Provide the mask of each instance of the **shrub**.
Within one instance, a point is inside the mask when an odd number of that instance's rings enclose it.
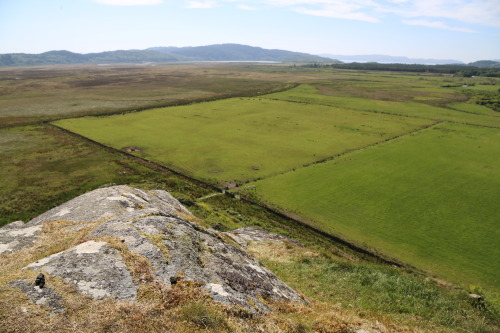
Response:
[[[186,321],[190,322],[201,328],[205,329],[228,330],[228,326],[224,315],[215,309],[211,308],[203,303],[188,303],[182,307],[180,311],[182,319]]]

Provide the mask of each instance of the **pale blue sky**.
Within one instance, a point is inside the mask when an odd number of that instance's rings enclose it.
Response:
[[[225,43],[234,43],[318,54],[326,53],[346,55],[367,54],[382,54],[420,58],[454,59],[467,62],[485,59],[500,59],[500,0],[246,0],[195,0],[191,1],[155,0],[0,0],[0,53],[39,53],[51,50],[66,50],[82,53],[106,51],[121,49],[142,49],[155,46],[194,46]]]

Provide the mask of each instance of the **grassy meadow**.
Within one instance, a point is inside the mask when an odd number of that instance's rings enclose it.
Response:
[[[477,284],[497,289],[500,268],[494,261],[499,254],[498,237],[495,227],[496,202],[500,200],[498,170],[500,116],[497,112],[476,103],[464,92],[459,78],[365,73],[327,73],[313,81],[284,91],[251,98],[234,98],[104,117],[88,117],[58,120],[54,124],[119,150],[130,146],[139,150],[133,153],[183,173],[219,186],[235,183],[240,185],[257,180],[255,188],[242,185],[243,192],[255,199],[286,210],[306,219],[315,227],[434,273],[440,277],[463,284]],[[478,85],[488,87],[491,82],[477,81]]]
[[[53,66],[9,68],[0,68],[0,127],[19,125],[68,117],[73,117],[91,114],[106,114],[190,102],[195,100],[219,98],[226,96],[247,94],[251,95],[260,94],[285,87],[288,83],[263,77],[258,73],[235,73],[230,66],[193,65],[161,66],[132,65],[90,66]]]
[[[473,284],[478,283],[495,289],[499,286],[500,266],[497,259],[500,255],[498,221],[498,203],[500,199],[500,132],[495,129],[444,123],[411,135],[383,144],[347,154],[328,162],[314,165],[254,183],[257,187],[246,189],[263,200],[298,214],[316,223],[321,229],[373,247],[402,260],[430,270],[452,281]]]
[[[206,189],[195,190],[184,181],[116,152],[112,152],[63,132],[53,127],[45,125],[13,127],[0,130],[0,226],[18,220],[27,221],[53,207],[86,192],[104,185],[115,184],[135,184],[141,187],[153,182],[155,187],[167,186],[174,192],[193,192],[202,195]]]
[[[302,85],[296,88],[283,92],[266,95],[265,98],[312,104],[326,105],[349,109],[360,110],[371,112],[391,114],[412,117],[450,121],[469,124],[495,127],[500,128],[500,114],[490,109],[484,109],[477,105],[473,107],[476,112],[470,112],[470,107],[463,113],[464,103],[460,104],[457,110],[456,103],[452,104],[452,108],[439,107],[420,102],[408,101],[403,102],[399,101],[394,101],[386,98],[382,99],[377,99],[361,97],[353,96],[334,96],[328,95],[328,92],[335,91],[335,88],[321,89],[321,86],[306,85]],[[483,111],[479,114],[477,110]]]
[[[415,118],[409,119],[391,115],[380,115],[330,107],[257,98],[235,98],[218,101],[150,110],[145,112],[99,118],[91,117],[61,120],[53,124],[118,149],[131,146],[141,149],[137,154],[198,178],[215,182],[242,182],[258,178],[263,178],[369,145],[431,125],[433,121]]]
[[[278,312],[269,319],[295,332],[328,331],[329,322],[345,328],[349,322],[376,321],[397,332],[498,332],[500,310],[498,207],[500,200],[500,114],[478,103],[480,94],[497,95],[498,79],[489,78],[466,78],[421,74],[338,70],[284,65],[218,64],[193,64],[160,66],[72,66],[24,68],[0,68],[0,226],[19,219],[25,221],[77,195],[109,184],[126,184],[145,189],[164,189],[183,199],[202,225],[224,231],[246,226],[255,226],[297,239],[306,247],[254,243],[250,251],[285,281],[312,300],[311,308]],[[242,186],[237,191],[257,201],[294,213],[322,230],[427,271],[433,276],[466,287],[462,290],[438,280],[439,285],[424,272],[382,266],[367,257],[266,209],[218,193],[212,197],[213,189],[171,173],[157,166],[88,141],[40,121],[48,121],[118,150],[133,146],[140,150],[132,153],[221,187],[232,181]],[[472,307],[466,291],[484,294],[489,313]],[[181,308],[161,318],[170,321]],[[8,311],[9,299],[3,297],[4,311]],[[228,316],[229,323],[245,320]],[[114,318],[122,318],[121,309]],[[181,326],[190,320],[180,319]]]

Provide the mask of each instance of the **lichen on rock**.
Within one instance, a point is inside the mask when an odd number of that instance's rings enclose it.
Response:
[[[0,228],[0,254],[14,252],[28,247],[32,245],[37,238],[37,236],[42,229],[43,229],[43,225],[26,225],[21,221],[17,221]]]
[[[41,306],[47,307],[51,309],[51,314],[64,313],[64,306],[62,302],[62,297],[56,292],[52,288],[48,287],[41,288],[37,286],[25,279],[18,279],[9,282],[8,285],[17,289],[18,289],[28,296],[29,299],[34,303]]]
[[[134,280],[122,252],[126,251],[142,257],[149,264],[154,278],[168,288],[179,280],[193,281],[211,295],[214,301],[237,306],[251,312],[263,312],[268,310],[265,299],[306,303],[305,299],[279,279],[256,259],[242,250],[223,241],[221,235],[215,231],[205,229],[185,218],[195,217],[167,192],[158,190],[148,192],[125,186],[115,186],[95,190],[71,200],[35,218],[26,224],[17,224],[1,230],[0,236],[9,235],[8,244],[18,241],[29,234],[33,237],[48,222],[61,220],[74,223],[97,223],[86,236],[87,241],[29,264],[25,268],[60,277],[79,291],[96,299],[111,298],[132,301],[136,299],[140,281]],[[110,240],[118,241],[121,247],[111,246]],[[10,250],[17,247],[8,245]]]
[[[126,299],[131,300],[135,299],[137,292],[137,286],[133,284],[131,274],[127,269],[122,257],[117,250],[112,248],[105,242],[88,241],[65,251],[57,253],[37,261],[25,267],[25,268],[39,271],[43,271],[55,276],[59,276],[69,283],[73,285],[81,292],[89,295],[95,299],[101,299],[107,296],[113,297],[117,299]]]

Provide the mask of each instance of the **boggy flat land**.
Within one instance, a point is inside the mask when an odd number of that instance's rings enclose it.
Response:
[[[235,70],[229,65],[224,66],[194,65],[175,65],[154,66],[140,65],[32,67],[26,68],[0,68],[0,126],[17,125],[54,119],[92,114],[102,114],[176,104],[203,99],[209,99],[229,95],[255,94],[267,92],[284,87],[286,83],[261,74]]]
[[[497,219],[500,190],[500,120],[499,113],[475,102],[482,92],[489,94],[500,86],[496,79],[422,75],[403,73],[343,71],[328,69],[311,69],[280,65],[214,65],[198,65],[143,67],[70,68],[66,74],[46,69],[36,70],[49,77],[16,80],[17,70],[3,70],[2,75],[18,86],[10,91],[4,86],[0,119],[3,125],[62,118],[54,124],[119,150],[128,147],[137,147],[133,154],[218,186],[235,182],[241,194],[276,208],[297,214],[318,228],[431,272],[439,277],[465,285],[474,284],[496,290],[500,274]],[[49,172],[48,164],[38,172],[47,174],[37,181],[29,177],[43,149],[29,145],[29,140],[55,133],[66,138],[66,134],[44,125],[36,128],[15,128],[3,130],[0,136],[11,147],[21,146],[31,150],[26,159],[13,150],[3,152],[19,172],[2,193],[5,198],[14,191],[52,176],[62,180],[59,188],[67,186],[74,192],[111,182],[137,181],[151,175],[114,150],[113,156],[101,161],[93,154],[90,142],[83,144],[78,150],[83,161],[95,160],[99,170],[104,170],[93,184],[86,183],[93,168],[69,174],[70,178]],[[205,102],[108,116],[71,118],[87,114],[123,112],[150,107],[189,103],[201,99]],[[45,154],[62,149],[57,141],[46,140]],[[16,216],[13,199],[6,199],[10,216]],[[62,150],[59,156],[51,156],[54,167],[65,154]],[[66,170],[79,170],[77,161]],[[65,149],[74,154],[68,142]],[[69,178],[79,180],[74,186]],[[16,203],[25,199],[18,196]]]

